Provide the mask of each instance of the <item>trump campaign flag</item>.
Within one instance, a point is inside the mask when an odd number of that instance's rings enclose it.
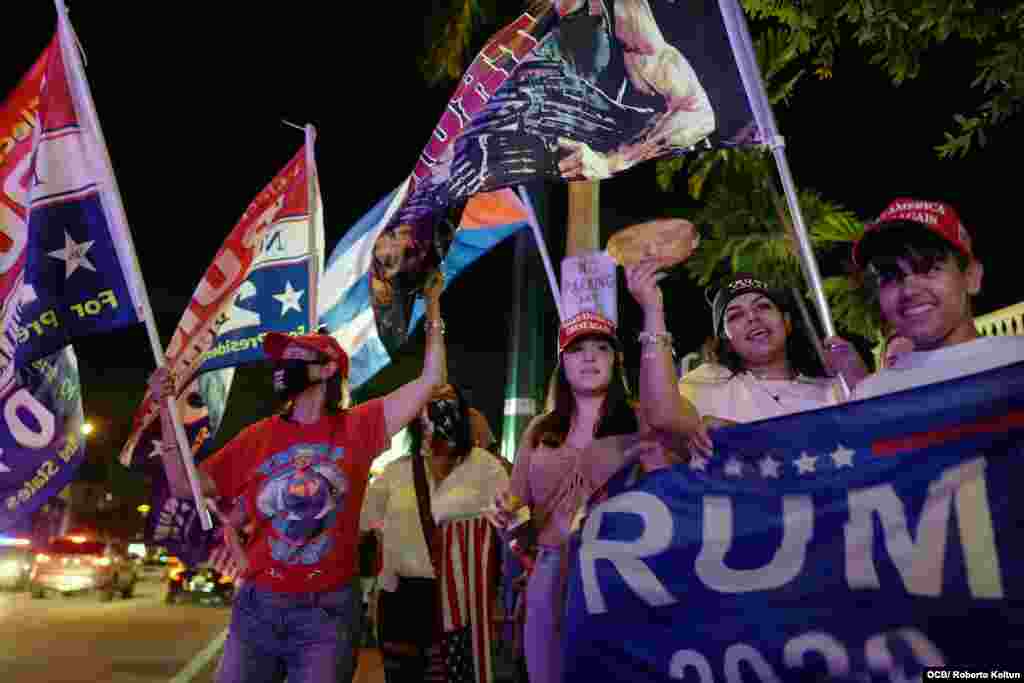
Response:
[[[167,349],[166,361],[174,371],[179,397],[200,373],[219,375],[215,382],[199,383],[202,408],[222,415],[232,379],[230,374],[219,374],[223,369],[265,359],[261,342],[268,331],[302,334],[311,328],[323,253],[322,209],[312,154],[312,134],[307,130],[307,142],[249,206],[224,243],[197,287]],[[153,460],[152,453],[160,453],[158,408],[148,390],[136,414],[134,428],[120,456],[124,465]],[[220,422],[209,427],[212,436]]]
[[[79,436],[82,412],[77,364],[69,343],[81,336],[109,331],[144,320],[149,305],[136,267],[131,240],[97,117],[79,61],[73,32],[59,3],[58,35],[0,108],[0,284],[4,326],[0,340],[0,402],[4,419],[0,434],[0,529],[17,524],[68,483],[84,456],[84,445]]]
[[[359,315],[373,315],[374,326],[327,320],[332,332],[353,339],[378,359],[400,347],[408,338],[414,303],[428,273],[444,259],[469,198],[538,179],[605,179],[650,159],[702,147],[762,143],[717,1],[673,2],[669,0],[534,0],[519,18],[494,35],[465,72],[408,179],[388,201],[381,202],[357,227],[369,242],[350,263],[359,263],[338,296],[343,305],[348,296],[368,296],[370,309],[359,308]]]
[[[608,497],[590,510],[573,542],[565,624],[566,680],[653,681],[917,681],[926,667],[1019,671],[1024,651],[1024,558],[1019,537],[1024,524],[1024,502],[1018,492],[1024,477],[1024,363],[870,400],[713,431],[714,457],[699,457],[634,481],[623,471],[609,484]]]

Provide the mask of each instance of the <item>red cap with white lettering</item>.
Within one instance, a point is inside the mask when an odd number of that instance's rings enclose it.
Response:
[[[600,336],[609,338],[618,347],[618,340],[616,334],[616,327],[612,321],[595,311],[582,311],[561,324],[559,334],[558,353],[562,354],[568,346],[578,339],[585,336]]]
[[[942,238],[956,249],[969,258],[973,257],[970,237],[953,208],[946,203],[903,198],[899,198],[892,201],[875,222],[868,224],[863,235],[854,246],[853,259],[858,268],[864,268],[868,259],[866,244],[874,241],[873,237],[887,227],[910,222],[921,226]]]

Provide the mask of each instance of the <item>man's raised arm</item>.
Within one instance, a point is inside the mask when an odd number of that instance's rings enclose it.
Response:
[[[435,272],[429,278],[424,290],[424,295],[426,302],[426,344],[423,368],[420,377],[401,386],[383,398],[383,408],[386,429],[389,437],[394,435],[417,416],[428,401],[434,389],[443,384],[447,379],[446,352],[444,342],[444,330],[440,307],[440,297],[444,282],[440,272]]]

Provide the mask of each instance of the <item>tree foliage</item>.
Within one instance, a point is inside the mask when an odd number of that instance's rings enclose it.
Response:
[[[986,143],[986,132],[1019,113],[1024,103],[1024,5],[1022,1],[928,0],[741,0],[750,18],[768,22],[784,31],[793,50],[804,60],[808,60],[819,76],[828,77],[851,57],[842,47],[851,42],[868,51],[871,63],[879,65],[896,86],[921,74],[924,61],[936,48],[960,49],[965,45],[971,46],[969,54],[974,63],[974,78],[970,86],[980,91],[983,100],[972,113],[955,115],[952,131],[945,134],[946,141],[935,148],[942,158],[968,155],[975,143],[982,146]]]
[[[430,43],[420,62],[421,71],[429,84],[446,83],[460,78],[472,56],[472,43],[479,35],[481,26],[493,19],[497,9],[497,0],[454,0],[435,6],[427,22]]]
[[[720,150],[705,152],[689,162],[686,169],[690,196],[701,201],[700,209],[680,213],[700,227],[702,234],[701,247],[686,261],[686,268],[699,285],[712,288],[731,273],[748,272],[786,288],[793,288],[811,298],[802,270],[798,243],[785,199],[777,184],[773,158],[768,150],[756,148],[741,150]],[[810,190],[802,190],[797,195],[811,244],[819,259],[836,271],[822,283],[837,327],[843,334],[853,334],[871,340],[877,339],[879,327],[875,304],[849,263],[850,246],[863,233],[864,225],[852,212]]]

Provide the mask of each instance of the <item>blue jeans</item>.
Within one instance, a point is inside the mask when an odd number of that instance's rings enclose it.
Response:
[[[230,628],[217,679],[218,683],[281,683],[287,675],[287,683],[337,683],[351,680],[355,670],[353,644],[360,612],[359,593],[351,584],[335,591],[315,593],[283,593],[265,590],[247,581],[235,597]]]

